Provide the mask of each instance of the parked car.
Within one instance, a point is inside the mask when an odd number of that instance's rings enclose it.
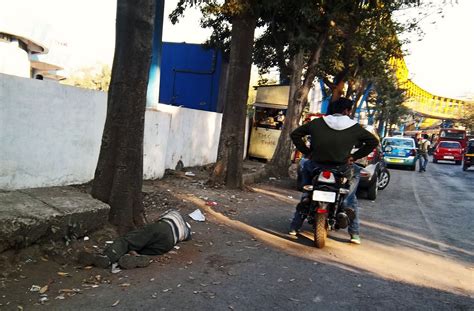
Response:
[[[474,139],[470,139],[472,140],[469,140],[463,157],[463,170],[466,171],[470,166],[474,165]]]
[[[433,153],[433,163],[437,163],[439,160],[454,161],[456,165],[460,165],[462,163],[463,153],[463,148],[460,142],[456,141],[442,141],[437,144],[436,148]]]
[[[383,155],[380,147],[376,147],[368,156],[361,159],[356,162],[358,165],[362,167],[360,174],[360,180],[358,188],[358,191],[364,191],[366,194],[366,198],[370,200],[375,200],[378,194],[378,190],[382,190],[386,188],[390,180],[390,174],[387,168],[383,159]]]
[[[384,160],[387,165],[397,165],[409,167],[412,171],[416,170],[416,164],[417,154],[415,142],[413,138],[409,137],[386,137],[382,140],[382,144],[383,156]]]

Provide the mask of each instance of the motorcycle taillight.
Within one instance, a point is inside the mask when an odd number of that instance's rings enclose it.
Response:
[[[336,183],[336,181],[334,175],[329,171],[322,171],[318,177],[318,181],[320,182],[327,183]]]

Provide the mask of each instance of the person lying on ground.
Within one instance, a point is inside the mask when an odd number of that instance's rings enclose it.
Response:
[[[81,264],[88,265],[93,265],[102,268],[107,268],[112,264],[118,262],[119,266],[125,269],[129,269],[139,267],[145,267],[149,265],[151,260],[149,256],[161,255],[172,249],[178,242],[191,239],[191,234],[190,225],[186,222],[178,211],[174,210],[169,210],[159,217],[158,221],[154,223],[148,224],[141,228],[130,232],[116,239],[100,253],[93,253],[84,251],[79,253],[78,260]]]

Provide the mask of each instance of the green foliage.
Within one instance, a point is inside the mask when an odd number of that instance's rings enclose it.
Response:
[[[335,25],[332,32],[319,67],[319,75],[323,77],[332,76],[334,77],[343,72],[345,73],[341,78],[351,83],[359,79],[371,80],[376,77],[385,73],[388,69],[388,63],[391,57],[401,57],[401,53],[400,42],[395,34],[403,27],[392,21],[391,16],[396,7],[390,5],[392,1],[377,1],[378,4],[373,6],[361,6],[352,8],[352,13],[343,14],[335,20]],[[345,94],[348,96],[353,94]]]
[[[265,73],[273,67],[278,67],[283,79],[288,79],[291,74],[290,60],[301,50],[309,52],[316,46],[321,33],[324,32],[329,25],[329,19],[324,1],[288,1],[272,2],[274,5],[266,7],[262,12],[260,21],[260,25],[265,27],[264,33],[256,40],[254,54],[254,61],[257,65],[261,73]]]
[[[383,63],[402,50],[396,34],[405,29],[391,20],[392,12],[397,9],[411,5],[418,1],[396,1],[382,0],[372,1],[360,0],[356,1],[350,0],[335,1],[313,0],[288,1],[282,0],[262,0],[250,2],[251,10],[259,17],[257,26],[265,28],[263,34],[255,40],[254,61],[262,75],[277,66],[285,80],[291,75],[290,58],[301,50],[305,51],[307,60],[316,47],[322,33],[329,32],[321,63],[318,67],[318,76],[334,76],[344,70],[351,76],[385,70]],[[206,44],[229,52],[230,33],[232,16],[242,10],[242,5],[245,1],[232,0],[222,1],[217,0],[203,1],[194,1],[180,0],[176,8],[170,15],[171,22],[176,23],[188,7],[195,6],[199,8],[203,15],[200,26],[210,28],[214,31]],[[362,73],[362,67],[367,69]]]
[[[205,28],[209,28],[213,29],[213,31],[210,38],[207,40],[206,45],[215,48],[217,48],[223,51],[226,58],[228,58],[230,50],[231,30],[231,15],[227,14],[224,14],[225,8],[216,1],[214,0],[201,7],[201,11],[204,17],[201,20],[201,27]]]
[[[292,57],[301,51],[304,51],[305,64],[302,71],[302,77],[311,70],[316,70],[317,76],[325,78],[330,77],[348,82],[349,86],[345,96],[358,97],[370,81],[379,81],[386,80],[390,70],[389,61],[392,57],[402,57],[401,43],[397,34],[417,28],[413,21],[402,24],[393,20],[393,13],[399,10],[422,5],[420,1],[364,0],[343,0],[339,1],[311,0],[290,1],[278,0],[262,0],[251,2],[251,9],[259,16],[258,25],[264,29],[262,35],[256,39],[253,56],[260,74],[268,73],[272,68],[278,67],[281,75],[280,81],[288,81],[292,71],[290,64]],[[185,8],[194,5],[198,6],[203,14],[201,26],[214,30],[207,44],[228,51],[229,46],[232,15],[242,9],[239,5],[242,1],[232,0],[223,2],[216,0],[196,2],[181,0],[176,9],[169,17],[175,22],[183,13]],[[319,48],[318,43],[323,34],[327,36],[319,63],[310,64],[311,55]],[[390,93],[389,99],[385,97],[384,102],[394,101],[396,97]],[[385,94],[389,91],[385,88],[380,90],[380,94]],[[380,81],[375,87],[383,87]]]
[[[79,87],[108,92],[111,76],[111,68],[107,65],[102,65],[101,69],[92,67],[83,68],[73,73],[70,77],[60,83]]]
[[[317,70],[319,77],[337,77],[352,84],[364,85],[361,80],[369,81],[380,75],[384,75],[389,68],[388,63],[391,57],[402,57],[401,42],[398,38],[398,34],[416,29],[416,24],[412,21],[401,24],[392,19],[394,12],[420,4],[420,1],[391,1],[387,0],[371,1],[300,1],[296,3],[282,2],[272,11],[264,11],[268,14],[262,17],[263,23],[267,26],[263,35],[256,40],[254,55],[254,60],[261,72],[266,72],[273,67],[278,67],[284,77],[288,77],[291,73],[289,66],[289,59],[298,51],[304,50],[307,61],[316,48],[321,34],[327,31],[328,35]],[[350,87],[347,96],[354,95],[359,89]],[[308,62],[303,72],[310,70]]]

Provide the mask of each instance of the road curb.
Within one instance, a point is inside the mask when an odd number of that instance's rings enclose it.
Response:
[[[265,179],[270,175],[265,167],[261,167],[263,168],[260,168],[254,172],[245,174],[243,176],[243,183],[246,185],[248,185],[256,183],[261,181]]]
[[[50,188],[39,188],[0,192],[0,252],[13,248],[21,248],[26,247],[36,242],[54,240],[52,241],[64,240],[80,237],[107,224],[110,207],[73,187],[52,187]]]

